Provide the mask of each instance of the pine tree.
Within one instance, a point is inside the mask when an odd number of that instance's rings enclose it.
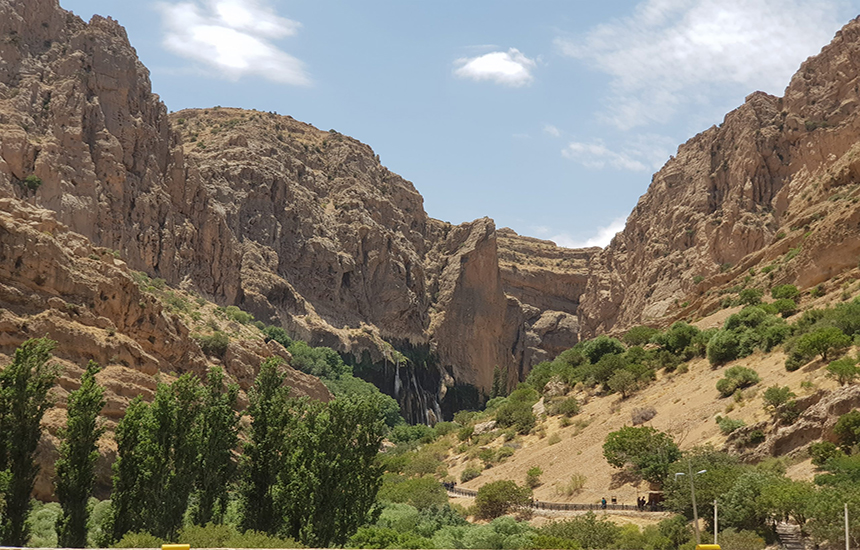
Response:
[[[47,392],[54,386],[59,370],[56,364],[48,364],[55,342],[46,338],[26,340],[16,351],[12,363],[0,373],[0,472],[6,471],[7,485],[3,514],[0,518],[0,544],[11,546],[24,546],[29,538],[29,527],[26,521],[30,508],[30,498],[39,468],[34,459],[41,432],[40,423],[45,412],[52,404]]]
[[[212,367],[209,372],[205,389],[200,452],[201,456],[201,464],[197,481],[197,496],[198,504],[192,516],[194,523],[204,525],[211,522],[222,524],[228,501],[228,489],[234,481],[237,467],[233,452],[238,447],[238,428],[239,416],[234,409],[238,395],[238,388],[234,383],[225,388],[223,381],[223,372],[220,367]]]
[[[285,375],[279,369],[282,362],[281,358],[273,357],[263,362],[253,388],[249,393],[250,405],[248,411],[252,420],[249,440],[244,446],[243,469],[243,480],[240,492],[242,515],[241,530],[253,530],[274,534],[279,531],[283,518],[276,511],[273,493],[281,467],[281,457],[283,450],[288,388],[284,386]]]
[[[57,522],[58,543],[59,547],[82,548],[87,545],[87,522],[89,517],[88,500],[91,495],[95,478],[95,463],[99,456],[97,443],[104,431],[103,427],[98,425],[97,419],[105,404],[103,388],[96,383],[95,376],[100,369],[97,363],[91,361],[82,377],[80,388],[70,393],[68,400],[66,428],[60,434],[62,440],[59,451],[59,458],[56,463],[56,494],[63,511]]]

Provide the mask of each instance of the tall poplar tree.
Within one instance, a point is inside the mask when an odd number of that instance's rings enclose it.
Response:
[[[241,530],[254,530],[274,534],[280,530],[284,518],[276,510],[273,492],[282,466],[281,462],[284,445],[285,424],[287,420],[287,397],[290,389],[284,385],[285,375],[280,369],[282,359],[274,357],[263,362],[253,388],[249,393],[250,406],[248,412],[252,419],[249,440],[244,446],[243,469],[243,477],[240,492],[242,515]]]
[[[62,512],[57,521],[58,545],[62,547],[75,548],[84,548],[87,543],[87,523],[89,516],[88,500],[91,496],[95,478],[95,464],[99,456],[97,444],[98,440],[104,432],[104,427],[98,425],[98,416],[106,404],[103,388],[96,383],[95,376],[101,369],[97,363],[90,361],[81,379],[80,389],[71,392],[68,399],[66,428],[60,432],[61,442],[59,452],[59,458],[56,463],[56,495],[62,508]]]
[[[30,510],[30,499],[39,467],[35,461],[35,453],[42,432],[40,423],[45,412],[52,404],[47,392],[54,386],[59,370],[57,366],[49,363],[55,343],[46,338],[28,340],[16,349],[13,362],[0,373],[0,472],[7,471],[5,476],[7,487],[4,495],[5,505],[0,507],[0,544],[11,546],[25,546],[29,538],[29,527],[26,520]]]
[[[238,445],[238,432],[239,416],[235,409],[239,389],[234,383],[225,387],[223,371],[220,367],[211,367],[204,390],[202,423],[200,441],[200,467],[197,479],[197,507],[193,510],[192,519],[197,525],[205,525],[211,522],[222,523],[228,502],[228,490],[234,481],[237,467],[234,453]]]

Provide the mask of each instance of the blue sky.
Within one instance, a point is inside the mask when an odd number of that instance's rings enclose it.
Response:
[[[564,246],[605,245],[620,228],[655,172],[684,141],[716,123],[755,89],[781,95],[800,63],[830,41],[839,28],[860,13],[860,0],[617,0],[602,2],[579,0],[194,0],[172,1],[60,0],[61,5],[87,20],[95,13],[116,18],[124,25],[143,63],[150,69],[153,88],[171,110],[219,105],[277,111],[325,130],[335,129],[371,145],[387,167],[412,182],[424,197],[427,214],[456,224],[487,215],[522,234],[551,239]]]

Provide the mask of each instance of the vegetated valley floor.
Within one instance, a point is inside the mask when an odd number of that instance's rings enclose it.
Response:
[[[706,358],[697,358],[687,363],[688,372],[657,373],[657,381],[625,400],[617,394],[595,397],[583,392],[572,393],[583,403],[581,411],[566,428],[560,425],[560,416],[543,418],[532,433],[520,439],[521,447],[507,460],[483,471],[480,476],[459,486],[474,490],[489,482],[508,479],[523,485],[528,469],[537,466],[542,469],[541,485],[534,490],[534,498],[541,501],[587,503],[597,502],[602,498],[617,498],[618,504],[635,504],[637,497],[648,492],[649,483],[631,481],[604,460],[602,447],[607,434],[632,423],[631,414],[635,409],[653,407],[657,412],[653,419],[644,424],[671,435],[683,450],[710,444],[720,450],[726,439],[717,426],[715,418],[719,415],[742,420],[748,425],[770,418],[763,408],[762,393],[772,385],[788,386],[800,397],[821,389],[830,390],[838,387],[838,383],[826,375],[825,362],[817,360],[792,373],[785,370],[785,353],[778,347],[768,354],[760,352],[713,369]],[[715,387],[727,367],[740,365],[755,369],[761,378],[761,382],[743,391],[740,402],[733,397],[721,398]],[[808,458],[801,456],[787,460],[787,476],[799,480],[811,480],[816,470]],[[736,307],[718,311],[693,323],[701,329],[720,327],[728,316],[743,309]],[[657,523],[662,517],[635,513],[609,514],[618,523],[634,523],[640,526]],[[449,475],[458,480],[469,458],[453,449],[446,462]],[[573,474],[585,475],[586,481],[581,491],[571,496],[560,495],[557,489],[568,482]],[[804,308],[822,308],[840,302],[839,292],[804,304]],[[470,506],[472,499],[456,498],[451,501]],[[487,446],[495,448],[504,444],[501,436]],[[542,523],[553,515],[542,514],[533,521]],[[553,435],[560,437],[560,441],[552,444]],[[846,352],[853,355],[858,349],[852,348]],[[578,512],[554,513],[572,515]],[[797,316],[787,320],[793,322]]]

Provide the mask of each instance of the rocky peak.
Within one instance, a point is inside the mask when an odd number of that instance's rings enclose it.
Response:
[[[806,61],[792,80],[783,99],[759,92],[749,95],[744,104],[727,115],[721,126],[710,128],[680,146],[677,154],[654,176],[650,186],[629,217],[625,229],[594,259],[580,310],[585,336],[689,313],[684,304],[696,301],[705,288],[735,280],[763,261],[771,262],[799,243],[795,238],[776,242],[809,223],[797,220],[811,216],[822,218],[820,181],[828,188],[834,179],[853,185],[853,165],[846,156],[857,139],[858,72],[852,61],[860,42],[860,21],[851,21],[820,54]],[[804,247],[798,261],[786,266],[781,279],[806,285],[820,277],[822,265],[803,273],[794,266],[808,262],[833,264],[823,270],[830,274],[846,267],[834,257],[824,260],[825,248]],[[854,248],[853,240],[828,232],[827,238]],[[840,176],[827,175],[837,163],[844,167]]]

